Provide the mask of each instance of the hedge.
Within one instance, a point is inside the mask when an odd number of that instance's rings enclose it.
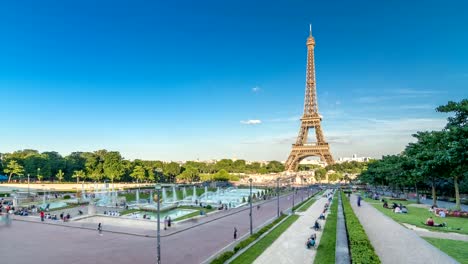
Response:
[[[340,193],[343,203],[343,208],[348,235],[351,259],[351,263],[359,263],[374,264],[381,263],[361,224],[360,223],[353,210],[347,197]]]

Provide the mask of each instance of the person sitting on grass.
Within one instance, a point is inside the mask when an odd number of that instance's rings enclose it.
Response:
[[[438,213],[439,217],[445,218],[446,216],[446,214],[444,210],[439,211],[439,215]]]
[[[433,217],[429,217],[426,221],[425,225],[430,226],[434,226],[434,222],[432,218]]]
[[[388,206],[388,202],[384,200],[383,205],[383,207],[388,209],[389,207]]]
[[[402,213],[400,208],[398,205],[396,208],[395,206],[394,212],[397,213]]]
[[[435,227],[446,227],[446,223],[438,224],[436,224],[432,218],[433,217],[429,217],[426,221],[425,225]]]
[[[401,209],[401,213],[408,213],[408,211],[406,207],[404,205]]]

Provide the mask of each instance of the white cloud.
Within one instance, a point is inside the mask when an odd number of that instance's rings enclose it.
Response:
[[[250,125],[255,125],[260,124],[263,122],[260,120],[256,119],[253,119],[249,120],[244,120],[240,121],[241,124]]]
[[[252,92],[257,93],[261,91],[261,88],[257,86],[252,88]]]

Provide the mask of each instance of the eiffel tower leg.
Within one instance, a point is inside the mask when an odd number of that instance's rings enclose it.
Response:
[[[316,125],[315,128],[317,143],[323,143],[325,142],[322,130],[320,125]]]
[[[299,161],[298,156],[292,153],[291,153],[286,162],[285,166],[285,170],[288,171],[297,171],[298,165],[299,165]]]

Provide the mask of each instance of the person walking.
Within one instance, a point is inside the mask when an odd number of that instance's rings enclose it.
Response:
[[[40,215],[41,222],[44,222],[44,211],[41,210]]]
[[[102,224],[100,223],[98,223],[98,228],[97,229],[99,234],[102,235]]]
[[[362,206],[361,205],[361,199],[362,199],[360,195],[358,195],[357,202],[358,207]]]
[[[236,241],[237,238],[237,229],[238,228],[234,227],[234,232],[233,236]]]

